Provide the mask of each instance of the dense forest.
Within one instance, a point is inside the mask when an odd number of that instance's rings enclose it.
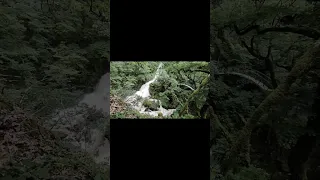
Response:
[[[209,76],[208,62],[111,62],[110,66],[111,108],[111,118],[201,118],[200,110],[205,103],[208,92],[208,86],[205,85],[208,82]],[[136,105],[131,101],[130,103],[130,94],[132,98],[137,98],[131,95],[139,93],[139,97],[142,99],[133,99],[141,105]],[[144,96],[142,93],[148,93]]]
[[[108,117],[103,114],[90,108],[82,108],[83,119],[75,118],[77,114],[66,113],[54,115],[57,109],[63,109],[76,105],[85,94],[93,91],[101,76],[108,72],[109,56],[109,1],[63,0],[0,0],[0,86],[1,90],[0,101],[0,179],[109,179],[109,165],[106,161],[94,158],[94,150],[81,151],[77,142],[89,141],[92,130],[96,130],[90,118],[108,121]],[[78,124],[71,124],[62,129],[62,124],[66,124],[80,120]]]
[[[103,99],[110,94],[110,114],[114,118],[209,118],[211,123],[210,140],[210,170],[212,180],[317,180],[320,176],[320,149],[319,144],[320,122],[319,108],[320,102],[320,74],[319,70],[320,44],[320,9],[318,1],[306,0],[210,0],[210,43],[211,57],[210,62],[110,62],[109,57],[110,32],[109,23],[109,1],[77,0],[1,0],[0,8],[0,179],[109,179],[109,154],[100,153],[108,151],[109,127],[109,109],[105,110],[101,105],[107,104]],[[148,112],[157,110],[160,105],[154,102],[160,102],[164,109],[175,110],[169,117],[159,113],[151,116],[139,113],[128,105],[128,97],[145,92],[143,86],[150,81],[149,88],[150,97],[159,101],[144,100],[140,102]],[[104,83],[110,76],[110,89]],[[100,102],[89,102],[88,98],[95,99]]]
[[[270,0],[266,1],[248,0],[223,0],[219,1],[211,1],[211,49],[209,94],[207,98],[207,113],[209,114],[212,126],[211,137],[211,179],[245,180],[249,179],[270,180],[314,180],[320,178],[320,152],[319,146],[320,120],[319,107],[320,83],[319,79],[320,31],[320,8],[317,2],[301,0]]]

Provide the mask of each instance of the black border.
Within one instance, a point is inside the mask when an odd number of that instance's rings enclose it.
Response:
[[[110,22],[111,33],[110,56],[112,61],[209,61],[210,57],[210,4],[209,0],[205,1],[187,1],[183,0],[167,1],[144,1],[140,0],[136,1],[128,0],[116,0],[110,2],[111,8]]]
[[[209,127],[210,129],[209,120],[199,119],[112,119],[111,122],[110,140],[111,146],[111,179],[123,179],[127,178],[134,179],[160,179],[209,180],[210,174]]]

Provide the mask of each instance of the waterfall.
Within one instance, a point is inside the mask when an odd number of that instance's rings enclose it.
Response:
[[[163,67],[163,63],[160,63],[156,71],[154,78],[151,80],[142,85],[140,89],[132,95],[127,97],[125,100],[125,102],[129,104],[132,108],[137,110],[141,113],[143,114],[147,114],[153,116],[158,116],[159,113],[162,113],[163,116],[170,116],[176,110],[174,109],[164,109],[161,104],[161,101],[156,99],[151,99],[150,96],[151,96],[149,90],[150,84],[151,84],[157,80],[157,79],[161,74],[161,68]],[[147,108],[143,106],[144,99],[145,100],[150,100],[148,101],[158,102],[160,107],[155,111],[147,110]]]
[[[93,92],[88,94],[85,94],[83,98],[77,106],[59,110],[54,114],[52,120],[48,120],[44,125],[53,131],[61,133],[67,135],[64,139],[67,147],[71,147],[72,149],[81,150],[88,152],[94,159],[98,163],[109,163],[110,149],[110,145],[108,139],[104,137],[104,128],[106,124],[109,119],[110,105],[110,74],[106,72],[100,79]],[[93,113],[93,118],[88,118],[92,113],[83,105],[102,111],[104,117],[96,117]]]
[[[161,72],[161,70],[160,72],[162,65],[163,67],[163,63],[160,63],[156,71],[156,73],[153,79],[142,85],[139,91],[138,91],[133,95],[132,96],[128,96],[125,101],[128,102],[129,102],[134,99],[138,96],[144,98],[150,97],[149,88],[151,83],[155,82],[159,76]]]
[[[80,102],[80,103],[84,103],[91,107],[95,106],[97,110],[98,109],[99,109],[108,114],[109,114],[110,110],[110,103],[109,99],[110,95],[110,75],[109,73],[105,73],[100,79],[94,91],[94,92],[85,95],[84,97]]]

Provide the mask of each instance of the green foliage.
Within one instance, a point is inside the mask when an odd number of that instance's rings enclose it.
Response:
[[[170,109],[175,109],[180,107],[188,98],[192,94],[192,90],[184,85],[187,85],[196,88],[200,85],[202,80],[208,75],[204,72],[208,69],[208,62],[162,62],[164,65],[160,72],[160,74],[156,81],[151,84],[149,89],[151,98],[160,100],[163,108]],[[124,98],[139,90],[140,87],[147,82],[153,79],[157,68],[160,62],[111,62],[111,94],[115,94]],[[199,116],[199,112],[206,100],[206,96],[208,92],[208,87],[201,88],[201,90],[192,101],[194,105],[190,108],[188,113],[193,114],[192,118]],[[145,101],[147,107],[151,106]]]
[[[110,70],[111,92],[112,94],[116,94],[121,97],[127,97],[125,96],[131,95],[140,88],[143,84],[152,79],[157,68],[158,64],[157,62],[111,62],[110,65]]]
[[[160,76],[158,82],[151,84],[150,91],[151,95],[156,99],[160,99],[164,108],[176,108],[188,99],[192,92],[192,90],[188,89],[184,86],[179,85],[182,84],[190,85],[196,89],[200,85],[202,80],[206,77],[206,73],[197,71],[195,70],[205,70],[209,67],[207,62],[169,62],[165,64],[165,71],[161,77]],[[208,87],[204,87],[201,91],[193,100],[196,105],[193,109],[189,109],[193,112],[199,112],[202,106],[205,102],[208,91]],[[173,63],[174,66],[169,64]]]
[[[98,18],[88,11],[89,9],[88,5],[79,1],[74,1],[70,4],[65,1],[54,1],[55,4],[49,4],[42,2],[42,10],[39,1],[31,3],[17,1],[15,2],[8,2],[8,6],[0,6],[0,25],[1,29],[0,48],[0,66],[4,68],[4,75],[15,74],[23,77],[23,81],[32,78],[41,81],[45,76],[54,88],[62,87],[70,89],[72,84],[73,88],[78,88],[83,89],[83,85],[94,85],[96,79],[102,75],[105,71],[107,62],[109,61],[109,37],[108,22],[103,22]],[[56,6],[53,13],[47,8]],[[91,25],[85,24],[91,21]],[[100,41],[92,41],[98,39]]]
[[[250,166],[251,167],[246,168],[242,168],[239,172],[234,174],[233,173],[229,173],[222,179],[225,180],[268,180],[269,178],[269,174],[262,169]]]
[[[13,168],[6,172],[7,175],[0,178],[7,179],[26,179],[30,178],[45,179],[49,179],[55,176],[59,176],[60,171],[64,171],[62,176],[66,178],[71,178],[72,176],[85,177],[85,175],[81,173],[77,174],[77,168],[87,172],[88,176],[87,178],[91,179],[108,180],[109,172],[96,165],[91,159],[88,159],[87,155],[82,153],[77,154],[73,154],[62,152],[66,154],[64,154],[59,157],[49,155],[43,156],[36,161],[32,161],[28,159],[22,160],[21,163],[14,163]],[[73,171],[76,174],[69,174]],[[66,172],[67,168],[70,172]]]
[[[253,131],[249,130],[247,122],[268,95],[255,87],[249,82],[238,77],[229,75],[214,75],[210,84],[210,97],[214,102],[214,110],[215,120],[212,124],[210,136],[213,142],[211,150],[211,161],[212,179],[269,179],[267,173],[281,172],[287,165],[300,167],[299,163],[288,162],[288,154],[293,151],[299,138],[306,134],[314,135],[314,129],[307,126],[313,111],[311,106],[315,99],[315,82],[319,76],[319,72],[311,70],[293,84],[281,99],[279,98],[269,109],[264,109]],[[307,33],[297,33],[297,31],[287,31],[280,28],[296,28],[300,30],[314,29],[318,34],[320,26],[314,23],[319,17],[319,6],[310,4],[304,0],[290,1],[283,1],[273,0],[269,1],[223,0],[221,1],[211,1],[211,45],[220,51],[219,57],[213,56],[218,52],[212,52],[212,61],[211,71],[221,70],[238,72],[250,75],[245,71],[252,70],[257,71],[266,78],[274,78],[278,85],[285,84],[288,74],[299,58],[314,45],[316,38],[310,38]],[[245,130],[252,132],[251,136],[247,135],[247,140],[251,140],[247,149],[243,148],[240,152],[233,154],[237,158],[243,154],[251,157],[251,164],[242,158],[239,162],[225,162],[226,158],[225,154],[238,147],[236,141],[243,143],[240,132],[246,132]],[[243,34],[236,32],[235,26],[243,32],[246,28],[259,27]],[[233,173],[221,172],[223,168],[240,170]],[[227,141],[226,132],[232,136],[231,141]],[[280,160],[285,167],[276,167]],[[216,119],[220,120],[221,126],[217,128]],[[291,179],[290,175],[285,174],[283,179]],[[250,168],[244,168],[244,164],[250,164]],[[310,167],[305,169],[305,171],[312,171]],[[262,32],[262,31],[268,29],[273,31]],[[293,18],[287,22],[285,18]],[[314,159],[310,155],[308,160]],[[271,63],[272,69],[267,64]],[[289,170],[291,174],[295,172]]]
[[[241,23],[249,23],[253,21],[253,20],[257,20],[267,22],[272,22],[272,18],[274,18],[274,14],[280,12],[283,16],[310,10],[311,6],[307,4],[305,0],[298,0],[293,2],[289,1],[279,3],[279,1],[275,0],[263,1],[254,3],[254,1],[240,0],[230,0],[228,1],[223,1],[217,8],[211,9],[211,22],[218,27],[228,26],[232,23],[236,22]],[[242,21],[245,19],[247,21]]]
[[[153,111],[157,110],[160,106],[159,107],[159,103],[154,101],[148,100],[144,100],[143,105],[144,106],[149,109]]]
[[[123,119],[127,118],[134,119],[141,119],[150,118],[154,119],[159,118],[161,119],[166,118],[158,115],[158,117],[154,117],[146,114],[142,114],[135,110],[129,109],[127,109],[121,112],[118,112],[112,115],[111,114],[111,118],[118,119],[116,118]]]
[[[158,81],[157,82],[150,85],[150,93],[153,98],[158,99],[161,101],[163,107],[167,109],[171,109],[175,108],[180,104],[183,99],[179,99],[178,95],[177,97],[178,92],[183,92],[177,85],[177,81],[171,78],[166,78],[160,77]],[[186,93],[183,95],[188,96],[188,92],[183,91]],[[182,97],[184,96],[179,96]]]
[[[3,0],[0,7],[0,87],[2,91],[0,98],[1,118],[4,110],[22,109],[27,116],[14,115],[9,118],[20,118],[23,122],[11,120],[9,122],[20,128],[0,133],[13,133],[9,137],[16,137],[9,140],[10,144],[5,145],[14,150],[14,156],[8,155],[1,157],[1,162],[0,180],[5,174],[7,179],[49,179],[55,176],[65,179],[109,179],[108,171],[109,167],[97,165],[88,154],[80,152],[75,153],[61,146],[60,141],[48,137],[41,139],[43,135],[37,133],[42,127],[43,122],[51,118],[53,111],[57,109],[64,109],[76,104],[80,96],[94,86],[99,78],[106,72],[109,59],[109,41],[110,37],[108,0],[94,1],[92,12],[90,12],[90,5],[86,1],[74,0],[57,0],[53,1],[23,0],[8,1]],[[27,131],[23,132],[22,124],[30,121],[39,120],[38,124],[28,125]],[[95,16],[100,12],[105,18]],[[4,166],[7,162],[9,156],[10,166]],[[43,134],[51,134],[50,130]],[[38,155],[34,158],[33,153]]]

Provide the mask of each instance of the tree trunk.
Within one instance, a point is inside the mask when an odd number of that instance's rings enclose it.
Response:
[[[320,41],[317,41],[314,46],[309,49],[296,63],[287,77],[284,83],[280,84],[258,107],[254,112],[250,119],[248,121],[246,125],[241,131],[238,137],[240,137],[233,144],[229,154],[228,155],[225,160],[226,162],[230,162],[226,168],[226,172],[236,165],[235,164],[239,163],[244,160],[242,159],[235,161],[238,156],[242,153],[244,149],[247,149],[246,144],[251,135],[252,130],[257,124],[262,116],[269,111],[272,106],[276,105],[279,100],[283,99],[284,96],[288,94],[289,89],[294,82],[300,77],[310,70],[314,66],[314,62],[320,55]]]
[[[309,157],[312,151],[316,144],[317,137],[316,136],[305,133],[305,134],[301,136],[298,140],[296,144],[292,149],[290,154],[288,158],[288,167],[289,165],[291,175],[290,176],[290,180],[307,180],[306,171],[307,171],[307,167],[306,165]],[[314,100],[312,108],[313,114],[308,118],[308,122],[306,128],[308,130],[315,133],[315,134],[319,134],[320,132],[320,114],[318,108],[319,106],[320,108],[320,78],[318,78],[318,85],[316,94],[316,98]]]

